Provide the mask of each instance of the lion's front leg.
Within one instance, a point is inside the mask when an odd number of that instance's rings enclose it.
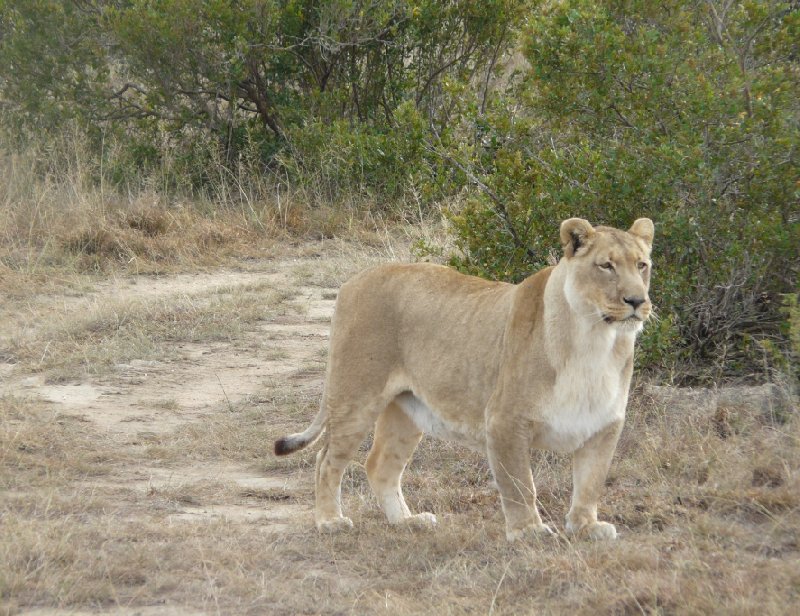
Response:
[[[597,503],[604,486],[605,481],[623,424],[620,420],[592,437],[573,453],[573,493],[571,506],[566,518],[566,530],[569,535],[584,536],[595,540],[612,539],[616,538],[616,530],[613,524],[597,521]]]
[[[543,523],[536,506],[536,493],[530,465],[530,445],[528,431],[523,429],[514,418],[493,417],[487,423],[487,450],[489,462],[501,497],[501,501],[506,523],[506,536],[509,541],[532,537],[553,535],[553,531]]]

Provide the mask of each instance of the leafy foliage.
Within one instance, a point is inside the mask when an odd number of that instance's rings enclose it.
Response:
[[[393,170],[399,157],[415,156],[402,164],[417,162],[422,141],[410,146],[405,132],[410,116],[442,133],[459,109],[450,82],[462,84],[485,78],[494,62],[513,42],[512,34],[523,13],[523,0],[400,1],[392,0],[154,0],[57,2],[50,0],[22,0],[0,3],[0,63],[9,68],[0,74],[5,103],[15,120],[5,126],[22,133],[41,131],[43,117],[53,127],[77,116],[90,131],[121,140],[134,166],[155,166],[166,148],[192,156],[196,140],[220,149],[227,164],[234,164],[248,144],[259,142],[264,164],[272,167],[291,159],[290,171],[314,166],[326,157],[330,139],[367,164]],[[370,160],[366,147],[379,147],[382,140],[401,149]],[[355,165],[332,160],[341,169],[331,174],[347,187],[350,178],[339,177]],[[402,193],[394,179],[376,188],[392,197]],[[370,184],[377,174],[367,169],[362,180]],[[325,185],[323,191],[339,189]]]
[[[103,105],[102,86],[109,77],[109,64],[101,39],[90,34],[97,31],[93,16],[82,11],[78,3],[67,3],[56,0],[0,0],[0,89],[2,93],[3,119],[4,128],[27,128],[39,130],[62,126],[65,122],[78,116],[86,117],[101,114]]]
[[[577,214],[594,222],[624,227],[638,216],[649,215],[657,221],[656,266],[653,294],[661,308],[661,322],[650,328],[643,342],[642,364],[671,373],[678,364],[703,377],[702,366],[713,366],[711,377],[749,373],[761,361],[750,340],[780,337],[779,293],[797,289],[800,237],[798,167],[800,12],[786,3],[595,2],[574,0],[552,4],[532,18],[525,35],[525,53],[531,68],[515,97],[525,102],[521,113],[504,104],[484,122],[491,134],[474,163],[490,189],[453,218],[463,254],[452,261],[462,269],[483,275],[511,280],[543,262],[557,246],[557,222]]]

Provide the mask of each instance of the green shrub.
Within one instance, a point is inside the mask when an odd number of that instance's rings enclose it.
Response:
[[[278,157],[279,165],[288,172],[291,183],[308,187],[308,194],[324,203],[339,202],[347,198],[361,199],[377,203],[379,208],[388,208],[393,204],[402,202],[408,190],[422,184],[431,185],[431,158],[425,149],[426,129],[423,118],[412,104],[406,102],[396,110],[392,128],[353,124],[345,120],[309,122],[288,130],[289,148]]]
[[[784,347],[788,339],[781,333],[780,294],[796,291],[800,254],[798,155],[800,143],[800,73],[795,62],[800,52],[800,11],[791,4],[761,0],[736,5],[725,13],[716,12],[712,3],[626,1],[601,3],[583,0],[547,4],[531,18],[524,39],[530,69],[512,100],[525,102],[523,109],[501,104],[481,118],[481,141],[470,163],[482,175],[485,189],[452,218],[460,250],[452,262],[463,270],[494,278],[513,280],[542,265],[558,248],[558,223],[575,215],[597,223],[626,228],[638,216],[651,216],[656,222],[653,294],[662,321],[645,329],[641,361],[647,369],[686,380],[763,373],[763,355],[751,341],[777,338]]]

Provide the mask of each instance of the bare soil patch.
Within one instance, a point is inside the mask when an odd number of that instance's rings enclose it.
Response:
[[[136,359],[114,364],[102,373],[64,379],[47,371],[25,370],[36,365],[5,363],[0,396],[22,398],[34,405],[46,408],[51,415],[90,423],[101,434],[121,446],[137,447],[141,442],[154,441],[220,413],[237,413],[266,404],[274,393],[290,384],[293,389],[319,392],[324,350],[336,291],[317,286],[301,286],[297,268],[314,268],[314,258],[261,263],[263,270],[240,271],[230,270],[201,275],[191,274],[103,281],[83,296],[38,298],[34,322],[55,318],[63,323],[111,303],[120,307],[134,303],[170,303],[179,298],[199,303],[254,285],[259,294],[266,288],[285,294],[284,304],[227,340],[176,341],[171,356],[164,359]],[[149,490],[206,482],[226,483],[262,492],[279,488],[287,482],[286,476],[257,475],[246,466],[207,461],[200,467],[174,464],[115,469],[114,475],[102,479],[105,486],[114,483]],[[203,507],[185,498],[186,510],[171,517],[207,516],[258,519],[266,516],[264,507],[257,503]],[[21,333],[33,340],[41,330],[34,326]],[[285,518],[293,513],[290,506],[276,499]],[[20,332],[4,330],[7,341]],[[233,312],[223,317],[235,321],[240,316]]]

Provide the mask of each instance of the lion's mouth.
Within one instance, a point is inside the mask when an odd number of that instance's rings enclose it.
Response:
[[[617,318],[611,315],[607,314],[603,315],[603,321],[608,324],[617,323],[621,323],[642,322],[643,318],[634,313],[624,318]]]

